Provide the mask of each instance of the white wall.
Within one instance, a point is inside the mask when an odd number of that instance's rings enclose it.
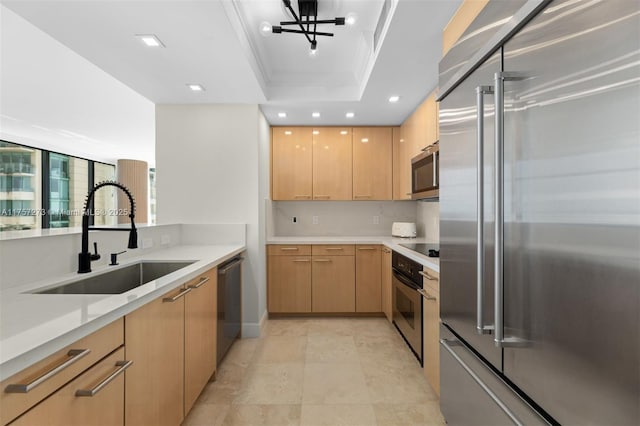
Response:
[[[428,201],[421,201],[417,203],[417,221],[416,219],[417,233],[418,237],[426,238],[427,241],[431,242],[438,243],[440,238],[439,229],[439,202]]]
[[[268,165],[268,161],[260,161],[261,153],[260,144],[263,125],[258,105],[209,105],[156,105],[156,174],[157,223],[247,223],[246,241],[247,254],[243,269],[243,336],[250,337],[259,335],[259,326],[264,310],[264,296],[266,292],[264,238],[260,225],[262,204],[260,200],[261,192],[261,174]]]

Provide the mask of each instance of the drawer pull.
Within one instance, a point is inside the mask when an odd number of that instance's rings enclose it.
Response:
[[[330,196],[328,195],[318,195],[314,196],[314,199],[330,199]]]
[[[358,250],[367,251],[376,250],[376,248],[374,247],[359,247]]]
[[[294,198],[297,199],[310,199],[313,198],[309,195],[294,195]]]
[[[83,357],[90,353],[91,349],[73,349],[68,351],[67,356],[70,358],[28,384],[9,384],[5,389],[5,393],[27,393],[36,387],[76,362]]]
[[[433,301],[437,300],[437,298],[429,295],[424,289],[417,289],[418,293],[419,293],[427,300]]]
[[[177,296],[163,298],[162,301],[166,303],[171,303],[176,301],[188,293],[193,289],[191,288],[185,288],[180,290],[182,291],[176,295]]]
[[[116,367],[120,367],[92,389],[86,390],[82,389],[76,391],[75,396],[80,397],[92,397],[96,394],[121,374],[134,362],[125,360],[123,361],[117,361],[115,364]]]
[[[338,250],[344,250],[344,248],[340,247],[328,247],[324,249],[328,251],[335,250],[333,251]]]
[[[372,195],[354,195],[355,200],[356,199],[363,198],[372,198]]]
[[[188,288],[192,289],[196,289],[200,287],[210,280],[210,278],[208,277],[201,277],[199,282],[197,284],[193,285],[189,285]]]
[[[310,262],[310,260],[308,259],[294,259],[293,262]]]
[[[422,271],[418,271],[420,275],[421,275],[428,280],[437,281],[438,279],[432,276],[427,273]]]
[[[312,261],[316,262],[320,262],[324,263],[328,262],[332,262],[332,260],[330,259],[315,259]]]
[[[297,251],[300,249],[297,247],[284,247],[279,250],[283,251]]]

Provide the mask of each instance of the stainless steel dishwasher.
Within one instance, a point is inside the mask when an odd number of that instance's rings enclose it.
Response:
[[[217,364],[219,365],[222,360],[235,340],[240,337],[242,324],[241,317],[242,273],[241,268],[243,259],[240,255],[218,266],[218,278],[217,301],[218,308],[217,325]]]

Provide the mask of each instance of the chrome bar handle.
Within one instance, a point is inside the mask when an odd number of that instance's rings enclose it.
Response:
[[[476,279],[477,309],[476,328],[478,334],[491,334],[494,326],[488,325],[484,325],[484,262],[485,258],[484,253],[484,96],[489,95],[494,93],[492,86],[478,86],[476,89],[477,101],[476,99],[477,113],[477,261],[477,275]]]
[[[133,361],[129,360],[129,361],[123,360],[125,361],[117,361],[115,364],[116,367],[120,367],[101,382],[93,388],[88,390],[82,389],[76,391],[75,396],[80,397],[93,397],[101,390],[116,378],[123,373],[128,368],[132,365]]]
[[[31,382],[26,384],[9,384],[4,390],[5,393],[27,393],[38,386],[73,364],[91,352],[91,349],[73,349],[68,351],[67,356],[70,358],[68,359]]]
[[[307,263],[311,261],[308,259],[294,259],[291,261],[298,263]]]
[[[438,279],[434,277],[423,271],[418,271],[419,274],[428,280],[435,281],[439,280]]]
[[[280,250],[283,251],[297,251],[300,249],[297,247],[281,247]]]
[[[461,342],[442,339],[441,338],[440,343],[442,346],[460,365],[471,377],[512,421],[516,425],[521,426],[525,425],[518,418],[506,405],[481,379],[462,359],[451,347],[451,344],[458,346],[462,346]]]
[[[332,260],[330,259],[315,259],[312,261],[317,262],[321,262],[323,263],[328,262],[332,262]]]
[[[208,277],[201,277],[198,283],[194,285],[189,285],[188,288],[192,289],[196,289],[200,287],[210,280],[210,278]]]
[[[504,82],[522,80],[522,74],[511,72],[497,72],[494,77],[495,91],[494,95],[495,105],[495,178],[494,186],[495,198],[494,266],[494,318],[495,330],[494,341],[497,347],[520,346],[525,342],[517,338],[509,338],[505,339],[504,334],[504,219]]]
[[[183,288],[180,293],[172,297],[166,297],[162,299],[162,302],[169,303],[175,302],[176,301],[191,291],[192,291],[192,288]]]
[[[423,296],[426,300],[434,301],[438,299],[437,298],[429,295],[424,289],[417,289],[417,292]]]

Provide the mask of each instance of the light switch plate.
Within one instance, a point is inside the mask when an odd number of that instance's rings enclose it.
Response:
[[[378,225],[380,223],[379,221],[380,217],[378,215],[374,215],[373,218],[373,223],[374,225]]]
[[[317,216],[312,216],[312,224],[317,225],[319,222],[319,217]]]

